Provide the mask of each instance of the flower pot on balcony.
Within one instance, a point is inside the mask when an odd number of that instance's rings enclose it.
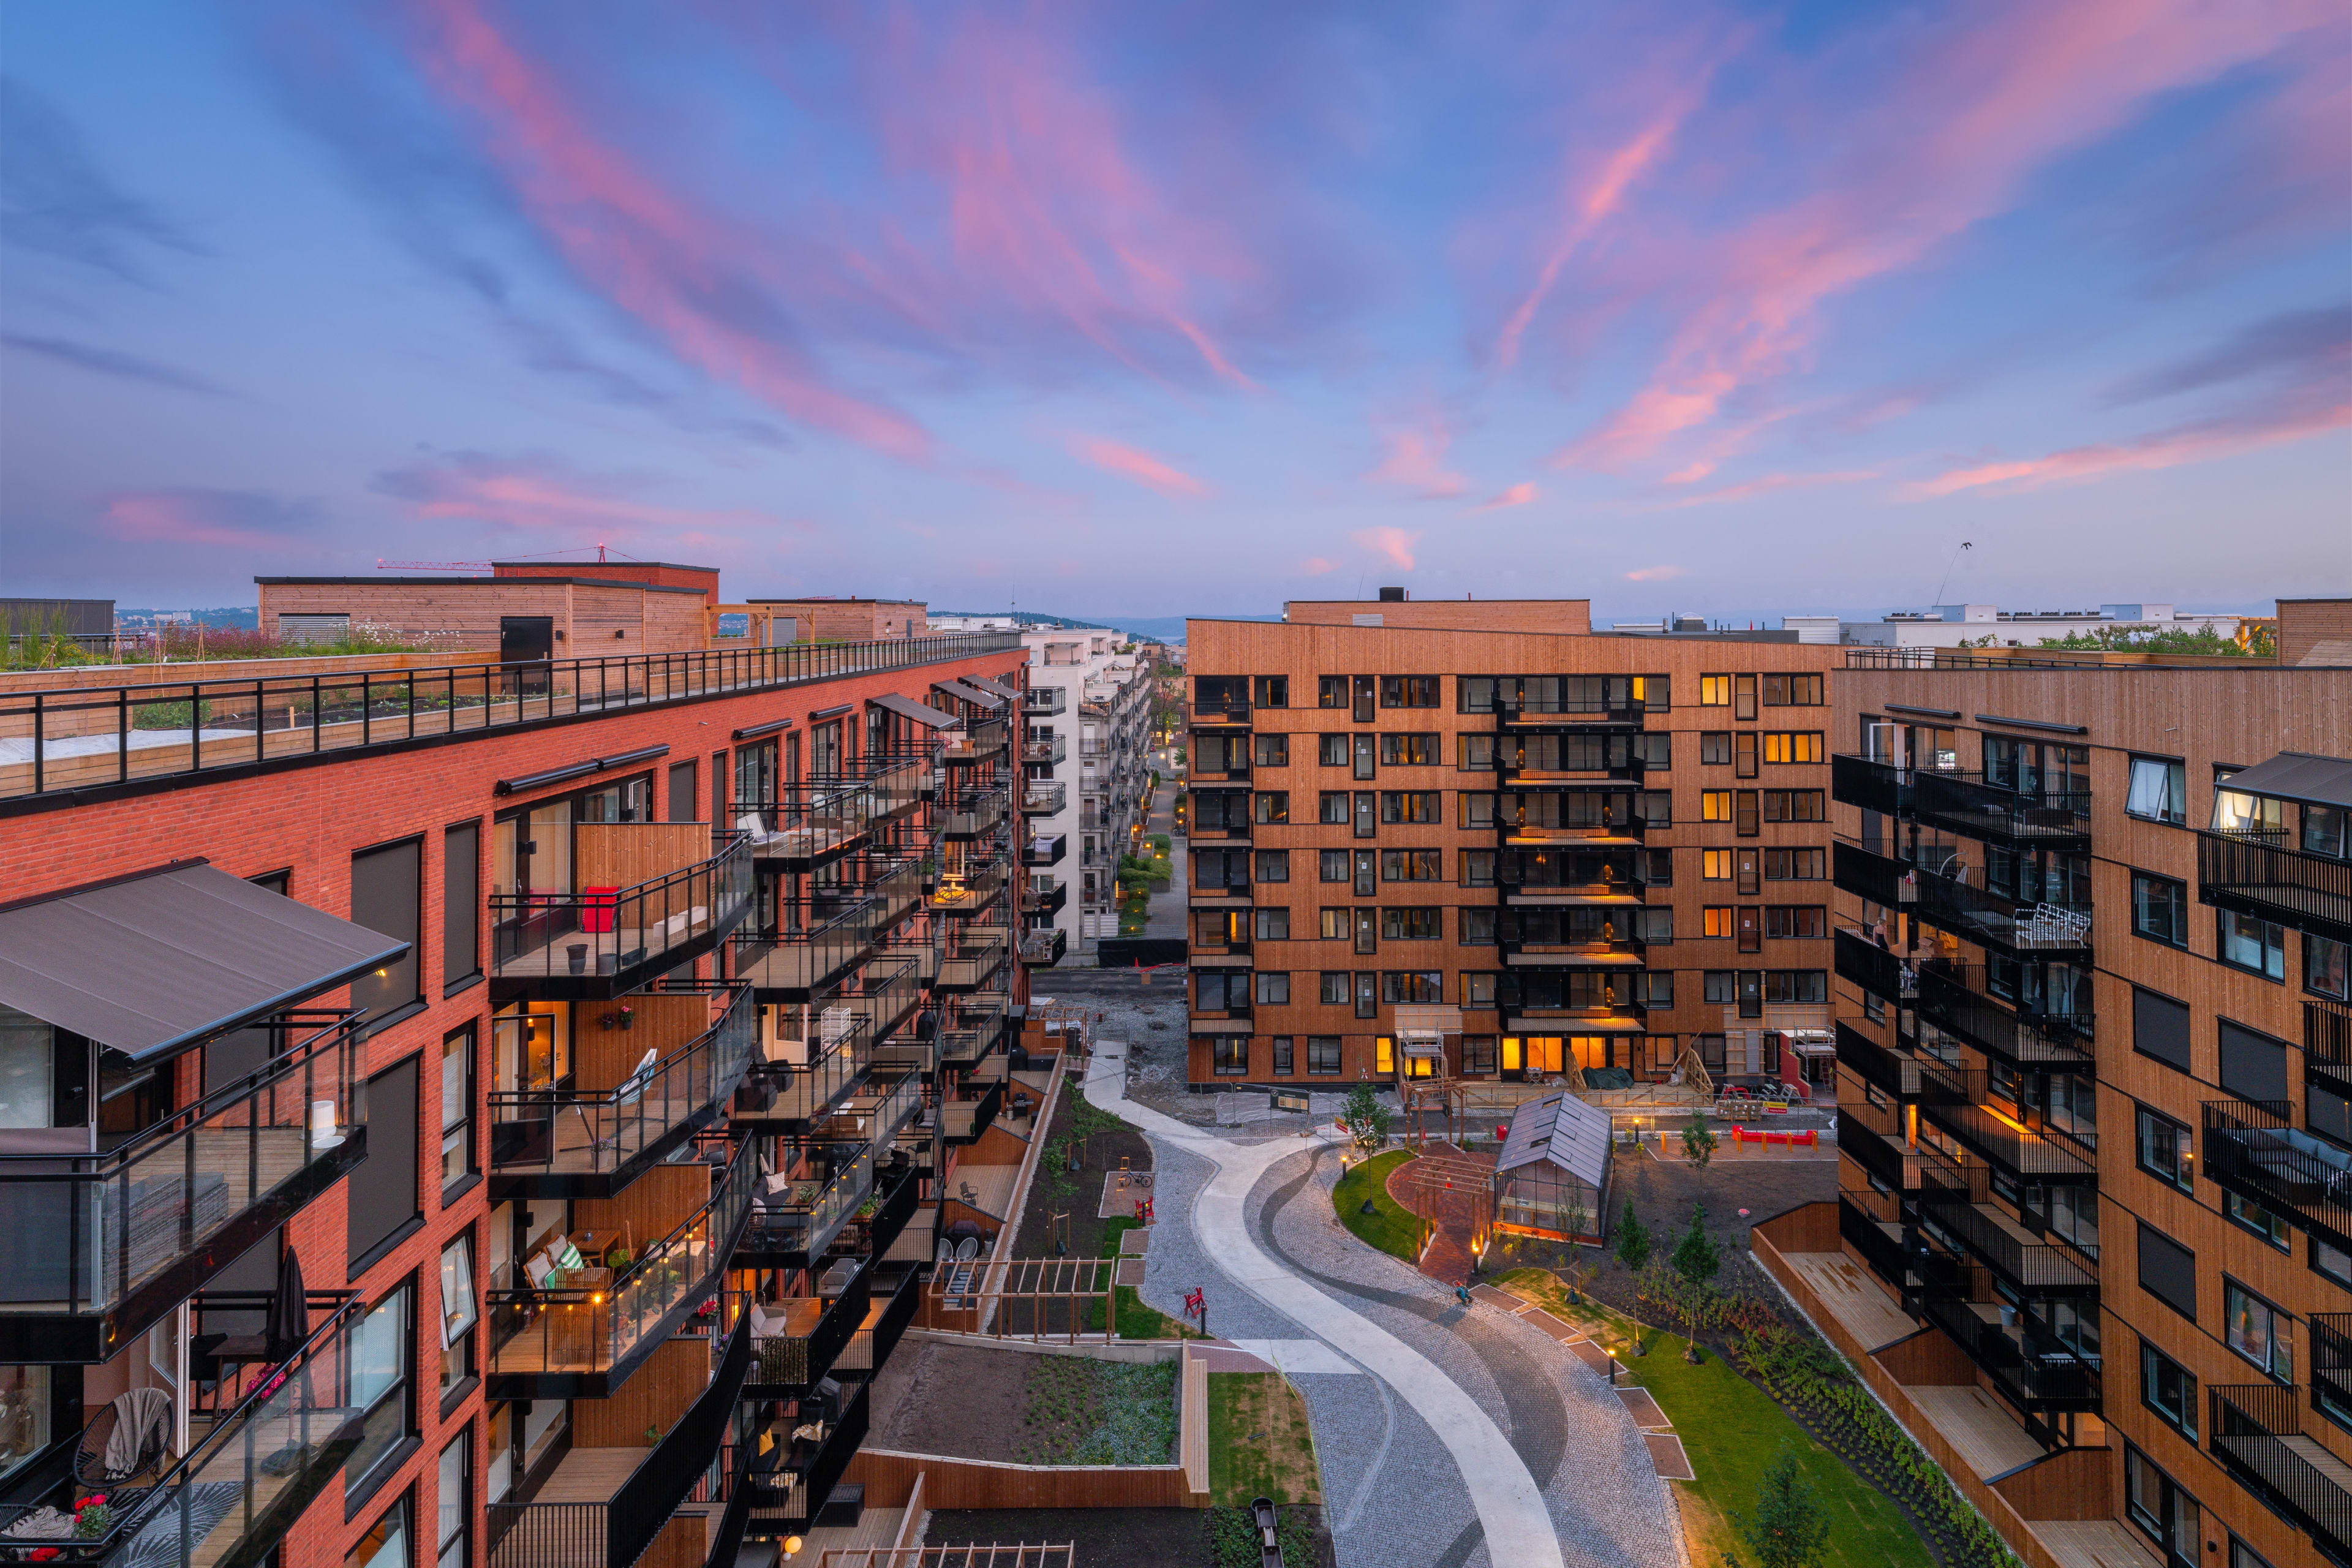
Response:
[[[569,944],[567,951],[569,973],[576,975],[585,973],[588,951],[588,944]]]

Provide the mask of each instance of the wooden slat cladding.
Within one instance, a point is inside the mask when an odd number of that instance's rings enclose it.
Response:
[[[575,827],[576,886],[625,889],[667,876],[713,858],[712,828],[699,824],[583,823]]]
[[[903,1506],[919,1476],[924,1504],[930,1509],[1095,1508],[1175,1508],[1192,1506],[1182,1466],[1142,1467],[1026,1466],[917,1455],[866,1448],[852,1458],[844,1479],[865,1484],[868,1506]]]
[[[581,1003],[574,1014],[573,1066],[575,1087],[583,1094],[614,1089],[633,1072],[649,1049],[659,1062],[710,1027],[712,1015],[709,1000],[702,995],[643,993],[625,998],[635,1016],[632,1027],[621,1029],[617,1016],[618,1002]],[[609,1016],[615,1019],[610,1027],[602,1021]]]
[[[709,1167],[698,1164],[658,1165],[646,1172],[618,1195],[608,1199],[575,1200],[573,1236],[593,1232],[599,1249],[625,1234],[639,1256],[710,1200],[712,1177]]]
[[[657,1346],[620,1387],[603,1399],[583,1399],[572,1402],[573,1438],[575,1449],[600,1448],[646,1451],[648,1428],[667,1434],[710,1383],[713,1353],[709,1341],[698,1338],[673,1338]]]

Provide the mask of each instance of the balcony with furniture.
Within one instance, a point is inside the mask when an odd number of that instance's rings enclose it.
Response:
[[[1989,975],[1984,966],[1954,964],[1930,958],[1915,971],[1918,1017],[2012,1065],[2052,1070],[2090,1070],[2096,1019],[2089,1012],[2051,1011],[2003,1001],[1988,994]]]
[[[1991,1097],[1989,1075],[1984,1070],[1955,1068],[1938,1061],[1918,1060],[1920,1112],[1979,1158],[2021,1175],[2068,1182],[2092,1180],[2096,1174],[2095,1142],[2088,1133],[2052,1136],[2022,1121],[2015,1110]]]
[[[2293,1126],[2286,1104],[2226,1100],[2204,1103],[2202,1148],[2205,1174],[2220,1185],[2297,1224],[2339,1248],[2352,1249],[2352,1150]]]
[[[876,1150],[869,1142],[813,1147],[797,1152],[810,1164],[801,1173],[784,1173],[761,1179],[732,1263],[737,1268],[804,1268],[822,1257],[874,1192],[878,1163]]]
[[[737,934],[730,973],[750,984],[759,1002],[806,1002],[823,995],[874,954],[897,921],[889,918],[885,900],[862,889],[847,889],[812,900],[808,905],[787,910],[776,930]]]
[[[1055,765],[1065,761],[1067,755],[1067,737],[1057,733],[1050,736],[1032,737],[1024,740],[1021,751],[1021,760],[1024,765]]]
[[[973,721],[961,730],[950,729],[940,731],[940,763],[948,767],[969,767],[992,763],[1005,756],[1011,732],[1008,721],[1003,716]]]
[[[970,1066],[992,1052],[1001,1038],[1009,1015],[1010,998],[1004,991],[971,993],[950,999],[948,1014],[939,1037],[938,1057],[942,1066]]]
[[[1009,784],[1002,781],[943,792],[937,805],[933,826],[938,837],[949,840],[978,839],[1005,821],[1009,812]]]
[[[1006,1098],[1006,1080],[999,1077],[961,1085],[940,1103],[941,1130],[946,1142],[952,1145],[968,1145],[974,1142],[992,1126],[1003,1108]]]
[[[1912,915],[1973,943],[2018,954],[2086,954],[2091,946],[2092,915],[2089,905],[2011,898],[1962,881],[1966,870],[1958,856],[1935,854],[1936,846],[1920,846],[1921,862],[1885,852],[1899,847],[1890,840],[1864,842],[1840,836],[1833,844],[1832,876],[1836,888],[1881,906]]]
[[[571,888],[495,889],[488,897],[492,939],[491,984],[494,996],[595,1000],[615,998],[713,951],[751,910],[752,858],[748,837],[731,828],[717,832],[695,824],[584,823],[574,826]]]
[[[1068,896],[1068,887],[1066,881],[1052,873],[1028,876],[1024,886],[1020,902],[1023,914],[1033,916],[1051,916],[1066,907]]]
[[[975,991],[991,984],[1000,973],[1012,950],[1012,933],[1006,925],[991,922],[969,922],[950,932],[933,989],[938,992],[955,993]]]
[[[1032,781],[1025,784],[1022,796],[1021,810],[1023,815],[1032,816],[1049,816],[1057,815],[1066,809],[1067,800],[1066,785],[1059,781]]]
[[[1058,929],[1040,929],[1024,931],[1021,941],[1021,958],[1024,965],[1032,968],[1053,968],[1066,952],[1067,932]]]
[[[751,856],[760,866],[780,871],[806,873],[833,863],[868,842],[878,811],[879,792],[874,784],[862,780],[781,785],[774,800],[733,803],[729,808],[729,821],[745,836]]]
[[[991,859],[975,862],[969,860],[945,868],[924,906],[935,915],[967,919],[978,915],[994,905],[1003,892],[1007,879],[1006,868],[1002,861]]]
[[[1024,843],[1022,854],[1023,865],[1032,868],[1047,868],[1059,863],[1067,855],[1068,837],[1067,834],[1032,835]]]
[[[2050,1413],[2097,1410],[2102,1397],[2102,1359],[2067,1345],[2028,1310],[1999,1300],[1972,1299],[1951,1291],[1925,1291],[1920,1303],[1921,1315],[1952,1339],[2011,1404],[2028,1415],[2028,1432],[2046,1447],[2055,1445],[2059,1433]]]
[[[868,1424],[868,1389],[861,1381],[835,1399],[811,1398],[780,1404],[783,1411],[765,1431],[772,1442],[751,1444],[756,1456],[749,1460],[743,1479],[751,1496],[751,1531],[772,1535],[801,1536],[823,1512],[866,1436]]]

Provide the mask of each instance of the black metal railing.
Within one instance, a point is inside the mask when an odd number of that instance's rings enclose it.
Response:
[[[1919,1059],[1920,1103],[1923,1113],[1985,1160],[2019,1173],[2062,1179],[2087,1179],[2095,1174],[2095,1136],[2079,1131],[2052,1138],[1990,1105],[1990,1077],[1984,1070],[1957,1068],[1937,1061]]]
[[[601,658],[207,680],[121,683],[0,695],[0,739],[29,760],[0,766],[0,798],[64,792],[140,779],[188,775],[308,755],[389,746],[724,695],[787,688],[1018,649],[1018,634],[993,633]]]
[[[869,957],[887,933],[912,906],[920,873],[914,861],[898,863],[896,870],[904,879],[903,896],[894,900],[878,885],[848,892],[845,908],[824,911],[802,928],[739,933],[735,938],[731,973],[764,994],[792,997],[811,995],[835,983]]]
[[[2311,1373],[2314,1405],[2339,1422],[2352,1421],[2352,1313],[2314,1314],[2311,1320]]]
[[[2352,1096],[2352,1009],[2333,1002],[2305,1000],[2303,1005],[2305,1068],[2307,1081],[2336,1095]]]
[[[790,1436],[782,1433],[769,1454],[753,1458],[745,1479],[754,1491],[753,1507],[780,1513],[786,1521],[802,1524],[815,1518],[864,1440],[868,1427],[867,1384],[861,1381],[845,1402],[837,1418],[822,1426],[821,1434],[814,1439],[802,1436],[797,1426]]]
[[[1916,974],[1899,955],[1843,925],[1833,931],[1833,967],[1840,977],[1883,999],[1899,1004],[1912,1000],[1916,995]]]
[[[832,1372],[835,1360],[862,1326],[870,1304],[871,1258],[830,1301],[817,1296],[793,1298],[778,1302],[751,1301],[748,1304],[752,1324],[752,1368],[746,1381],[749,1396],[762,1399],[795,1396]]]
[[[2021,1408],[2048,1407],[2094,1408],[2101,1397],[2102,1370],[2099,1359],[2084,1355],[2055,1337],[2024,1311],[2004,1303],[1972,1301],[1946,1291],[1925,1291],[1918,1306],[1922,1315],[1953,1339],[1978,1366],[1985,1371],[2000,1392]]]
[[[951,1143],[974,1143],[989,1128],[1002,1110],[1006,1092],[1005,1079],[998,1079],[990,1081],[986,1089],[968,1097],[947,1100],[940,1105],[941,1125],[946,1140]]]
[[[548,983],[560,990],[568,983],[625,991],[644,978],[676,968],[727,936],[751,906],[752,864],[745,835],[730,829],[713,832],[709,857],[627,887],[490,893],[487,900],[492,931],[492,977],[497,980]]]
[[[1967,1251],[2018,1286],[2033,1289],[2079,1293],[2097,1289],[2096,1256],[2030,1237],[2018,1223],[1989,1202],[1989,1183],[1971,1180],[1967,1188],[1956,1189],[1941,1181],[1942,1170],[1932,1164],[1927,1168],[1920,1195],[1920,1214]],[[1972,1166],[1966,1174],[1975,1178],[1984,1168]]]
[[[1056,965],[1066,951],[1067,933],[1061,929],[1025,931],[1021,938],[1021,958],[1024,964],[1031,967],[1048,968]]]
[[[1921,771],[1911,774],[1914,812],[1920,819],[1969,837],[2019,847],[2077,850],[2087,847],[2091,830],[2092,796],[2089,788],[2021,790],[1990,782],[1980,774],[1958,772]]]
[[[2199,831],[2200,900],[2340,942],[2352,942],[2352,863],[2295,848],[2284,832],[2233,833]]]
[[[1897,1191],[1913,1191],[1919,1186],[1918,1157],[1915,1150],[1892,1132],[1867,1125],[1854,1110],[1842,1114],[1837,1132],[1838,1148]]]
[[[1900,1297],[1906,1289],[1907,1259],[1898,1231],[1872,1216],[1842,1194],[1839,1202],[1839,1225],[1841,1238],[1852,1245],[1874,1274]]]
[[[2310,1531],[2331,1557],[2340,1561],[2352,1554],[2352,1494],[2338,1478],[2346,1471],[2341,1459],[2302,1433],[2295,1393],[2290,1385],[2255,1384],[2209,1386],[2210,1448],[2232,1476],[2302,1527]]]
[[[1023,861],[1024,865],[1034,868],[1049,867],[1060,862],[1067,853],[1068,838],[1066,833],[1030,837],[1023,846]]]
[[[0,1334],[13,1317],[116,1313],[143,1296],[160,1316],[245,1248],[211,1245],[249,1227],[254,1240],[365,1156],[367,1102],[360,1039],[363,1017],[347,1010],[299,1009],[279,1013],[260,1026],[273,1050],[270,1060],[100,1154],[0,1155]],[[117,1333],[135,1332],[155,1319],[116,1322]]]
[[[755,1047],[759,1015],[749,987],[738,984],[670,984],[668,991],[718,992],[725,1005],[719,1017],[698,1035],[658,1060],[641,1067],[614,1087],[600,1090],[552,1089],[496,1090],[485,1097],[491,1127],[492,1170],[508,1176],[606,1176],[659,1155],[714,1113],[741,1081]]]
[[[2287,1103],[2229,1100],[2204,1102],[2203,1112],[2205,1173],[2221,1185],[2312,1229],[2339,1247],[2352,1247],[2352,1151],[2293,1126]]]
[[[1906,1053],[1894,1051],[1840,1020],[1834,1032],[1837,1061],[1886,1094],[1907,1098],[1919,1093],[1919,1069],[1917,1062]]]
[[[1832,753],[1831,760],[1831,784],[1832,800],[1893,817],[1909,808],[1911,773],[1887,763],[1848,753]]]
[[[901,1274],[880,1313],[870,1325],[858,1329],[834,1365],[836,1376],[871,1380],[883,1368],[918,1311],[922,1295],[922,1280],[919,1270],[909,1268]]]
[[[1931,960],[1918,968],[1916,980],[1919,1016],[1983,1050],[2019,1066],[2089,1069],[2093,1058],[2087,1043],[2095,1037],[2095,1017],[2088,1012],[2050,1012],[2014,1008],[1985,994],[1988,974],[1982,965],[1953,965]]]

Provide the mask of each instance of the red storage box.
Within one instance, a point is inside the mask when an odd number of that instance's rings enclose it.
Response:
[[[614,928],[614,915],[618,888],[614,886],[588,887],[583,889],[584,906],[583,910],[581,929],[586,932],[596,933],[612,932]]]

